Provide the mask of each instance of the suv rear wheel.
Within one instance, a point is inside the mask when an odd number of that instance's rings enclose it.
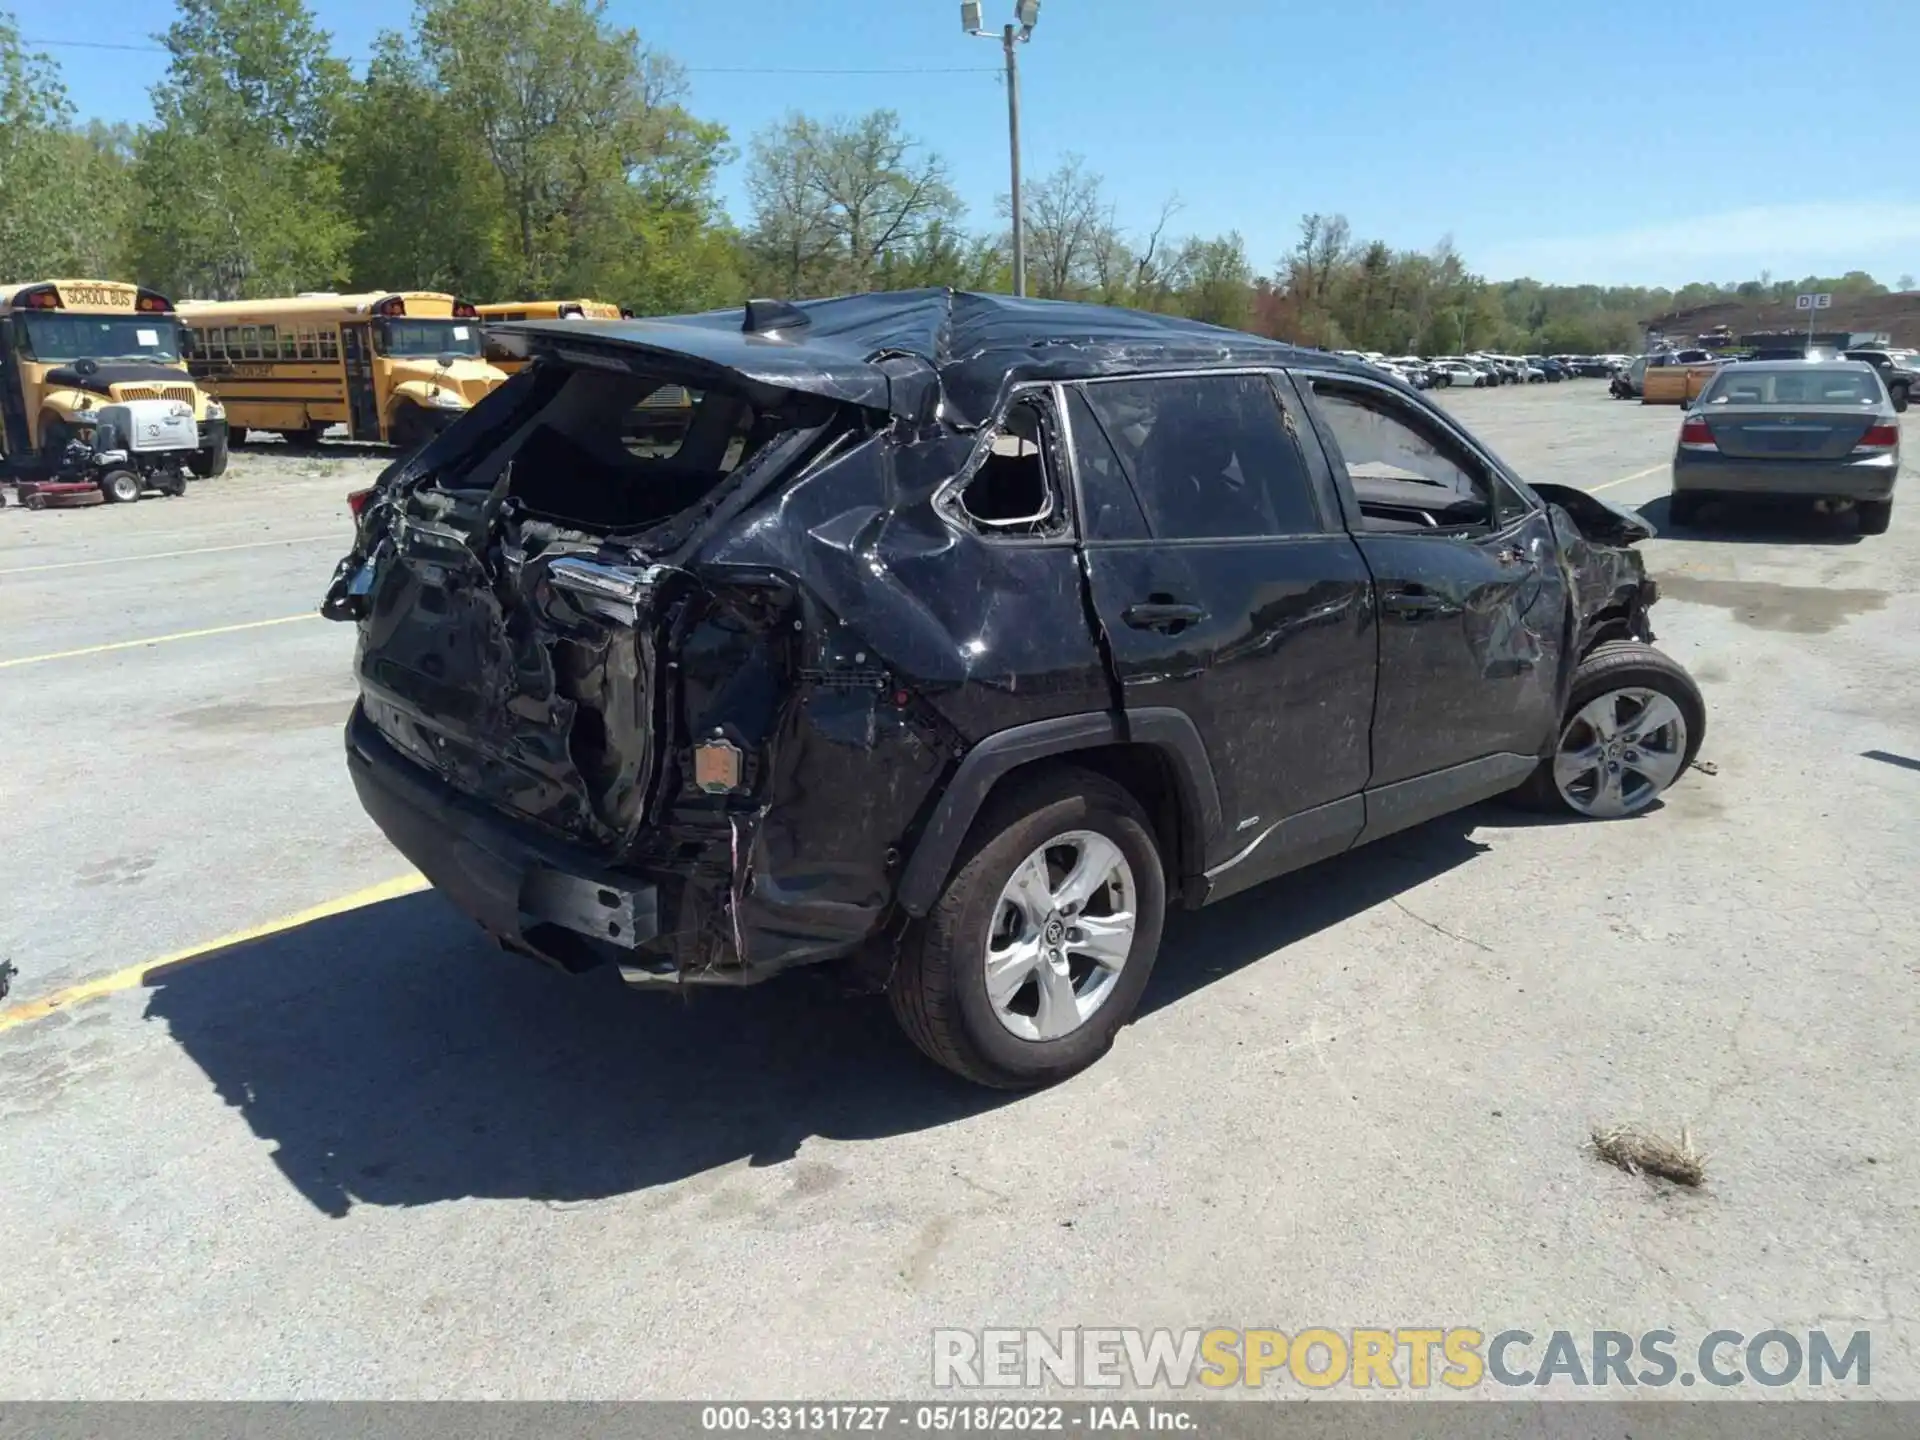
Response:
[[[1038,1087],[1064,1079],[1100,1058],[1134,1011],[1156,958],[1164,915],[1166,880],[1147,815],[1126,790],[1096,773],[1064,768],[996,795],[975,825],[965,857],[925,921],[914,927],[888,985],[894,1014],[915,1044],[934,1061],[977,1083],[1007,1089]]]
[[[1694,761],[1705,734],[1705,701],[1686,670],[1659,650],[1637,641],[1613,641],[1598,646],[1575,671],[1567,712],[1554,752],[1512,796],[1531,808],[1571,812],[1597,819],[1621,818],[1649,807]]]

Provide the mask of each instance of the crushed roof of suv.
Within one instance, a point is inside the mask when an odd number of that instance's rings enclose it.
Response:
[[[539,346],[572,349],[609,344],[658,353],[678,367],[707,366],[768,385],[907,415],[927,415],[934,399],[945,398],[943,420],[966,427],[986,418],[1006,386],[1028,380],[1068,380],[1170,368],[1309,364],[1373,375],[1378,372],[1344,359],[1180,317],[1077,303],[926,289],[787,303],[755,301],[745,308],[650,319],[527,321],[489,328],[503,335],[525,334]]]

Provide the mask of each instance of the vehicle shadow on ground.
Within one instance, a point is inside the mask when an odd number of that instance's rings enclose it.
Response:
[[[1817,511],[1809,500],[1756,498],[1715,501],[1703,506],[1695,522],[1683,525],[1671,520],[1670,496],[1661,496],[1633,508],[1655,526],[1662,540],[1749,544],[1794,544],[1851,545],[1861,542],[1857,518],[1852,512],[1832,513]]]
[[[301,440],[287,440],[261,436],[251,438],[233,450],[236,455],[270,455],[331,460],[367,459],[390,460],[398,458],[401,452],[392,446],[344,439],[324,441],[316,444]]]
[[[150,982],[146,1018],[159,1020],[264,1141],[285,1177],[320,1211],[339,1218],[357,1204],[411,1206],[468,1197],[578,1202],[667,1185],[743,1158],[758,1167],[790,1159],[805,1138],[866,1139],[936,1128],[1022,1099],[970,1085],[926,1062],[896,1029],[884,997],[843,995],[831,975],[801,971],[753,989],[681,995],[627,991],[610,971],[572,979],[496,949],[434,893],[422,893],[332,917],[157,974]],[[1451,817],[1172,921],[1143,1009],[1163,1008],[1283,947],[1380,903],[1479,855],[1468,816]]]

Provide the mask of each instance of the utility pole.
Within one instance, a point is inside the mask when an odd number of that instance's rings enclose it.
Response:
[[[1004,25],[998,36],[1003,46],[1008,100],[1012,268],[1014,295],[1026,296],[1024,221],[1021,187],[1020,115],[1017,46],[1029,42],[1039,14],[1040,0],[1016,0],[1014,22]],[[968,35],[980,38],[995,38],[992,32],[983,28],[981,0],[962,0],[962,27]]]
[[[1026,295],[1026,281],[1024,239],[1024,216],[1021,187],[1020,107],[1017,56],[1018,33],[1014,24],[1010,23],[1003,27],[1003,45],[1005,57],[1010,149],[1011,201],[1011,241],[1014,295],[1019,298]]]

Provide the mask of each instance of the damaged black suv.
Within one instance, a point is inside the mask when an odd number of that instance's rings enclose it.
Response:
[[[739,984],[826,960],[888,991],[903,1027],[934,1060],[987,1085],[1043,1085],[1093,1062],[1134,1010],[1157,954],[1166,904],[1194,907],[1500,792],[1602,818],[1640,812],[1688,766],[1704,736],[1704,707],[1685,671],[1646,644],[1653,588],[1632,545],[1652,528],[1578,490],[1524,483],[1446,414],[1398,381],[1338,358],[1170,317],[938,290],[659,319],[503,325],[496,338],[535,362],[375,486],[322,611],[358,623],[360,699],[346,733],[349,767],[363,805],[402,853],[502,944],[572,971],[611,962],[635,985]],[[662,429],[663,392],[687,418]]]

